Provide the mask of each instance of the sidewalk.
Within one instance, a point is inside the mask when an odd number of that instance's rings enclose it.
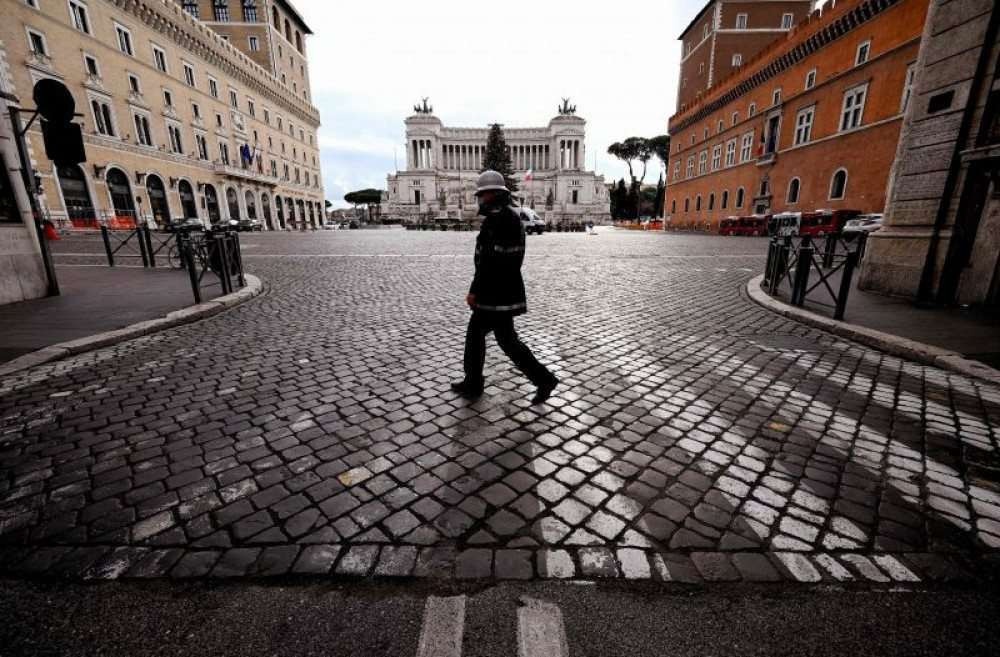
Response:
[[[23,355],[51,345],[122,328],[135,323],[162,317],[171,312],[195,304],[187,273],[177,270],[57,265],[61,296],[0,305],[0,363],[7,362]],[[207,286],[202,290],[203,302],[217,298],[222,290],[217,286]]]
[[[966,358],[978,361],[996,369],[1000,369],[1000,314],[989,315],[981,311],[966,311],[959,308],[918,308],[911,301],[859,290],[855,284],[848,298],[844,321],[836,323],[862,327],[960,354]],[[809,294],[802,308],[832,320],[834,305],[821,284]],[[786,278],[780,288],[777,299],[789,308],[790,289]],[[840,277],[839,272],[831,276],[830,283],[834,290],[839,289]],[[810,286],[817,281],[814,270],[810,279]]]

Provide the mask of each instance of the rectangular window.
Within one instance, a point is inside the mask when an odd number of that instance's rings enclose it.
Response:
[[[200,120],[201,118],[200,106],[196,103],[192,103],[192,115],[195,120]]]
[[[100,74],[97,61],[93,56],[89,55],[84,55],[85,65],[85,69],[88,75],[95,77],[100,77]]]
[[[219,144],[220,159],[223,164],[230,165],[228,144],[221,142]]]
[[[731,122],[732,126],[735,126],[739,121],[739,113],[734,111],[731,118]]]
[[[192,65],[185,63],[183,64],[185,81],[188,86],[192,87],[196,86],[194,69]]]
[[[255,0],[243,0],[243,10],[244,22],[248,22],[252,23],[258,20]]]
[[[78,0],[69,0],[69,5],[73,26],[78,30],[87,34],[91,33],[88,13],[86,5]]]
[[[91,99],[91,107],[96,130],[99,134],[112,137],[115,136],[114,124],[110,106],[106,101]]]
[[[209,78],[209,87],[210,95],[215,98],[218,98],[219,96],[218,84],[216,80],[212,78]]]
[[[748,117],[753,117],[756,113],[756,104],[752,102],[751,102],[748,107]]]
[[[199,159],[204,160],[209,160],[207,141],[203,135],[197,134],[195,135],[198,152]]]
[[[721,167],[722,149],[722,145],[717,145],[713,148],[712,157],[712,170],[715,171]]]
[[[676,182],[680,177],[680,163],[679,161],[675,161],[674,165],[673,174],[673,178]]]
[[[773,91],[772,96],[772,106],[780,105],[782,96],[780,88]]]
[[[750,160],[752,156],[754,135],[753,130],[743,135],[741,144],[740,159],[741,162],[746,162]]]
[[[263,119],[266,124],[270,125],[270,114],[268,109],[264,107],[263,114]]]
[[[182,5],[183,10],[190,14],[193,18],[200,18],[200,16],[198,0],[183,0]]]
[[[217,113],[216,114],[216,121],[217,127],[222,128],[223,126],[223,118],[221,114]]]
[[[686,173],[686,178],[690,178],[694,176],[695,162],[695,158],[692,156],[688,158]]]
[[[254,36],[250,36],[248,39],[249,44],[249,48],[251,52],[255,52],[259,51],[259,42],[258,38]]]
[[[161,48],[157,46],[152,46],[154,63],[157,69],[163,72],[168,72],[165,51]]]
[[[169,108],[173,107],[172,97],[172,93],[168,90],[164,89],[163,92],[163,98],[165,107]]]
[[[700,151],[699,158],[698,172],[700,176],[707,173],[708,159],[708,154],[707,150]]]
[[[228,0],[214,0],[213,5],[215,21],[222,22],[228,22],[230,19]]]
[[[141,94],[141,88],[139,79],[136,75],[129,73],[128,78],[130,91],[135,94]]]
[[[734,139],[727,142],[726,148],[725,167],[733,167],[736,163],[736,155],[737,141]]]
[[[168,125],[168,132],[170,139],[171,151],[178,154],[183,154],[183,148],[180,127],[173,125]]]
[[[807,143],[811,140],[811,131],[814,120],[815,106],[801,110],[797,115],[794,140],[794,145],[799,145]]]
[[[29,44],[31,51],[36,55],[43,56],[48,56],[47,47],[44,36],[40,33],[33,30],[28,30]]]
[[[785,13],[782,15],[781,26],[782,29],[789,29],[793,26],[794,16],[792,13]]]
[[[807,74],[805,80],[805,90],[810,90],[815,86],[817,74],[817,70],[812,68]]]
[[[248,98],[247,102],[248,106],[248,112],[250,116],[255,118],[256,117],[255,110],[255,105],[253,100]]]
[[[905,113],[912,95],[913,85],[915,73],[915,65],[912,64],[908,66],[905,78],[903,91],[900,108],[900,114]]]
[[[840,125],[840,130],[844,131],[857,128],[862,124],[864,108],[868,84],[864,84],[853,88],[847,91],[844,95]]]
[[[748,26],[748,14],[744,13],[738,13],[736,16],[736,23],[735,25],[736,29],[745,30]]]
[[[116,25],[116,33],[120,51],[130,56],[134,56],[134,51],[133,49],[131,35],[128,29],[120,25]]]
[[[237,91],[230,89],[229,93],[230,99],[230,103],[233,108],[238,108],[238,100]]]
[[[731,65],[734,67],[738,67],[742,65],[742,53],[733,53],[731,61]]]
[[[857,49],[855,65],[860,65],[866,63],[870,57],[871,41],[869,40],[860,44]]]
[[[150,132],[148,119],[144,116],[139,114],[133,114],[136,132],[136,140],[140,145],[147,146],[152,146],[153,144]]]

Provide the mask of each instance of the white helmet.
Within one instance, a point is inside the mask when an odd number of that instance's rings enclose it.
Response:
[[[485,191],[492,190],[510,192],[506,185],[503,175],[496,171],[492,170],[486,170],[480,174],[477,183],[476,195]]]

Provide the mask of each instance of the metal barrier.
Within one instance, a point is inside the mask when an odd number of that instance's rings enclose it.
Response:
[[[234,287],[234,278],[239,288],[246,285],[242,261],[240,240],[237,231],[230,229],[206,231],[185,230],[177,232],[177,246],[183,268],[187,270],[196,304],[202,302],[202,288],[217,285],[203,282],[207,273],[211,272],[217,276],[222,295],[233,293]]]
[[[799,237],[797,246],[794,237],[773,237],[769,243],[768,256],[762,285],[769,295],[776,296],[784,282],[790,290],[790,303],[801,308],[813,292],[822,287],[832,301],[834,319],[843,320],[854,272],[866,248],[868,233],[859,233],[852,239],[845,239],[841,233],[818,238],[807,236]],[[814,297],[809,299],[814,303],[828,306],[832,305]],[[814,273],[819,277],[810,286],[810,280]],[[835,279],[839,274],[839,284]]]

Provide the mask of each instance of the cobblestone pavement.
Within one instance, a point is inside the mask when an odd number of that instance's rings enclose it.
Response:
[[[685,581],[770,580],[912,582],[975,576],[1000,550],[1000,389],[897,358],[784,319],[751,303],[740,290],[763,265],[763,240],[605,231],[601,235],[553,234],[530,238],[525,267],[530,313],[517,321],[522,338],[563,381],[547,405],[530,406],[531,387],[490,344],[485,397],[469,403],[448,390],[459,375],[474,234],[371,231],[245,237],[246,267],[269,283],[267,294],[217,317],[0,379],[0,568],[12,574],[43,573],[102,578],[269,575],[282,573],[477,578],[647,578]]]

